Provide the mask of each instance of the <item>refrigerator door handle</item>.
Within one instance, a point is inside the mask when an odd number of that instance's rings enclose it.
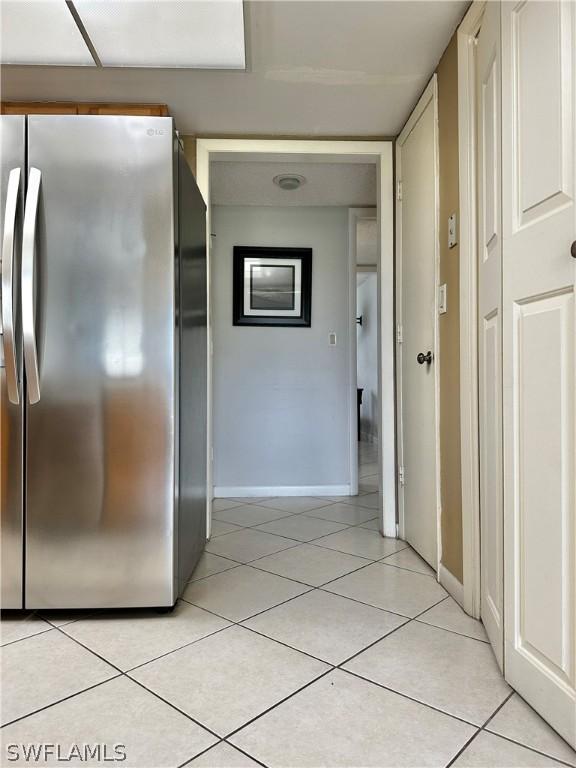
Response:
[[[21,172],[19,168],[15,168],[10,171],[7,187],[2,248],[2,314],[3,338],[7,391],[9,401],[15,405],[19,405],[19,385],[16,352],[14,298],[13,294],[14,286],[14,259],[16,232],[16,221],[18,205]]]
[[[30,170],[24,215],[22,245],[22,263],[21,286],[23,349],[29,402],[33,404],[40,400],[40,386],[35,327],[35,295],[36,291],[35,274],[36,229],[39,197],[41,181],[41,171],[31,166]]]

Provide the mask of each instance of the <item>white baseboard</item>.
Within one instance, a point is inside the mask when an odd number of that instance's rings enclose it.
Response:
[[[349,496],[351,493],[350,485],[324,485],[322,486],[278,486],[228,487],[218,486],[214,487],[214,497],[219,498],[242,497],[268,497],[291,496]]]
[[[463,607],[464,601],[464,589],[462,584],[458,581],[456,577],[441,564],[439,565],[439,579],[440,583],[458,603]]]

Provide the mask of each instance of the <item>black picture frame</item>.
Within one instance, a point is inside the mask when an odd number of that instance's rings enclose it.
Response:
[[[311,327],[312,281],[312,248],[287,247],[233,246],[233,325],[238,326],[299,327]],[[292,280],[296,280],[296,268],[286,264],[286,260],[300,262],[300,310],[297,316],[288,316],[281,314],[274,314],[274,308],[258,310],[267,314],[250,314],[250,307],[245,307],[245,276],[247,259],[258,259],[269,263],[265,266],[271,266],[283,260],[282,266],[291,271]],[[252,297],[253,281],[251,272],[249,295]],[[294,307],[294,298],[292,304],[286,308]]]

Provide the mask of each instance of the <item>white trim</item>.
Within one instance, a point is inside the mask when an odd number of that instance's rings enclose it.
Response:
[[[434,113],[435,237],[434,251],[435,255],[434,278],[434,379],[435,425],[436,525],[437,545],[437,573],[439,573],[442,555],[441,515],[440,434],[440,342],[438,312],[438,290],[440,270],[439,225],[439,152],[438,127],[438,97],[437,76],[434,74],[396,141],[396,170],[397,178],[401,183],[401,158],[402,146],[427,107],[432,101]],[[402,304],[402,199],[397,202],[396,209],[396,311],[398,325],[403,325]],[[404,467],[402,403],[402,346],[398,343],[396,374],[398,439],[397,437],[398,465]],[[404,497],[403,485],[399,485],[398,499],[399,513],[399,529],[401,539],[405,536]]]
[[[201,148],[200,142],[197,142],[196,163],[196,181],[203,196],[206,207],[207,258],[206,263],[207,297],[207,437],[207,492],[206,515],[206,536],[209,540],[211,536],[213,483],[213,367],[212,301],[212,289],[211,268],[212,246],[211,213],[209,202],[209,154]]]
[[[349,368],[350,378],[349,382],[350,392],[349,409],[350,417],[349,422],[350,444],[350,481],[351,495],[356,495],[358,491],[358,439],[357,396],[357,332],[356,327],[357,305],[357,266],[356,237],[358,221],[362,219],[377,220],[377,208],[349,208],[348,212],[349,298],[349,313],[350,345]],[[380,328],[378,328],[377,337],[377,344],[380,344]]]
[[[460,403],[463,587],[463,606],[468,613],[476,618],[480,617],[480,523],[479,456],[478,382],[477,337],[477,270],[476,247],[476,147],[475,40],[480,28],[485,7],[485,0],[474,0],[457,32],[458,56],[459,152],[460,276]]]
[[[439,568],[438,577],[439,582],[454,599],[462,608],[464,604],[464,587],[457,579],[444,565],[440,564]]]
[[[248,139],[199,139],[197,141],[197,183],[207,205],[207,227],[210,234],[210,161],[244,159],[276,154],[290,155],[293,160],[309,160],[312,154],[320,162],[342,162],[345,155],[349,162],[375,163],[377,170],[377,205],[379,224],[378,231],[380,258],[378,269],[381,302],[383,306],[393,307],[394,295],[394,258],[393,235],[394,216],[393,187],[393,141],[256,140]],[[381,529],[385,536],[396,537],[396,482],[395,473],[396,439],[394,424],[395,417],[394,366],[395,345],[393,311],[381,314],[379,302],[378,313],[381,341],[379,348],[379,362],[380,448],[379,455],[383,509]],[[208,481],[207,530],[210,535],[213,476],[212,468],[213,424],[212,372],[211,271],[208,264],[208,405]]]
[[[349,474],[351,494],[358,494],[358,442],[357,438],[358,430],[357,407],[357,343],[356,324],[357,302],[356,277],[356,218],[351,208],[348,212],[348,308],[349,352],[348,370],[349,378],[349,417],[348,421],[349,439]]]
[[[324,486],[257,486],[247,487],[243,486],[221,487],[216,486],[214,489],[214,498],[272,497],[289,496],[342,496],[344,497],[352,495],[350,485],[326,485]]]

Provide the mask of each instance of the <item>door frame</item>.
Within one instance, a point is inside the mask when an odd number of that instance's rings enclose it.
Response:
[[[438,290],[440,271],[439,225],[439,147],[438,124],[438,98],[437,75],[434,73],[396,141],[396,177],[398,181],[396,199],[396,307],[397,321],[396,334],[397,360],[396,376],[397,402],[397,446],[398,466],[403,467],[403,418],[402,385],[402,240],[401,149],[403,144],[426,108],[432,101],[434,113],[435,218],[434,313],[434,389],[435,411],[435,456],[437,555],[437,575],[440,580],[442,550],[441,521],[440,430],[440,393],[439,382],[440,360],[438,301]],[[403,486],[398,477],[399,536],[404,539],[405,531],[404,500]]]
[[[476,618],[480,618],[481,583],[480,560],[479,392],[478,387],[478,360],[477,235],[476,178],[477,143],[476,136],[475,40],[480,30],[487,0],[474,0],[457,31],[458,65],[458,106],[460,253],[460,420],[461,456],[463,582],[463,601],[466,612]]]
[[[351,158],[349,162],[375,163],[377,171],[377,207],[379,222],[378,234],[380,258],[378,266],[379,322],[380,339],[378,360],[380,388],[379,397],[380,414],[379,423],[379,465],[381,481],[382,509],[381,531],[385,536],[396,537],[396,455],[394,370],[395,366],[394,317],[394,197],[393,141],[278,140],[274,139],[220,139],[198,138],[196,146],[197,183],[207,206],[207,228],[208,236],[207,273],[208,305],[207,317],[208,331],[208,357],[207,361],[208,381],[207,406],[208,414],[207,447],[208,469],[207,536],[210,537],[213,484],[213,374],[212,366],[213,350],[210,244],[211,222],[210,197],[210,161],[215,160],[232,159],[236,156],[252,155],[264,159],[264,155],[290,155],[293,160],[307,161],[313,156],[325,162],[341,162],[344,156]],[[390,312],[380,313],[380,303],[391,308]],[[389,382],[391,386],[383,386],[383,382]]]
[[[359,221],[363,219],[377,220],[377,208],[371,207],[355,208],[348,208],[349,303],[350,321],[351,325],[350,334],[350,359],[349,368],[350,380],[349,384],[350,390],[350,416],[349,420],[350,430],[350,493],[355,496],[358,492],[359,477],[358,468],[358,437],[357,380],[357,331],[356,327],[357,307],[357,226]],[[378,388],[381,392],[380,370],[378,370]],[[375,270],[377,273],[378,267],[375,263]]]

